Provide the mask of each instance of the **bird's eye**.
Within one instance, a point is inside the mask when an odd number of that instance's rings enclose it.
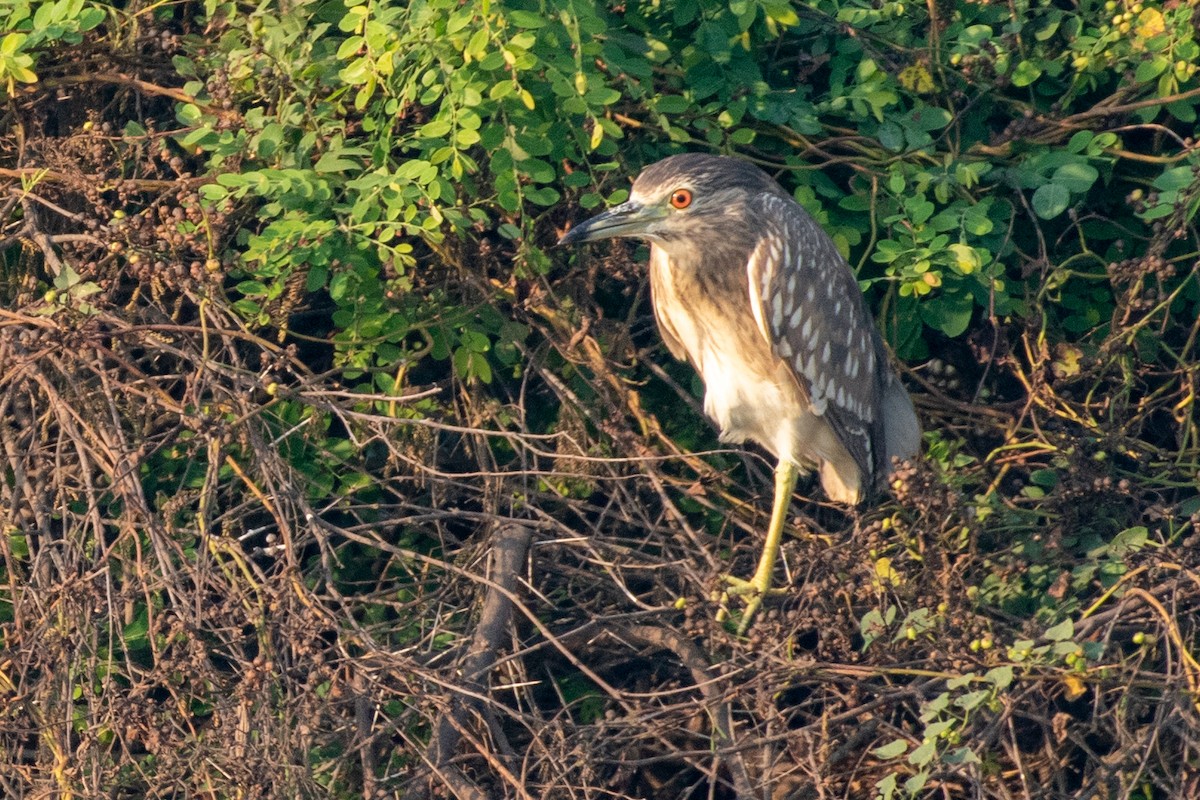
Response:
[[[692,194],[690,190],[681,188],[676,190],[671,194],[669,202],[672,207],[680,210],[685,209],[691,205],[693,198]]]

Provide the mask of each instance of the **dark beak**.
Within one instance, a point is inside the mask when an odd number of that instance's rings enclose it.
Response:
[[[666,215],[656,206],[646,206],[630,201],[615,207],[577,225],[560,238],[557,244],[562,246],[619,237],[642,237],[648,234],[652,225]]]

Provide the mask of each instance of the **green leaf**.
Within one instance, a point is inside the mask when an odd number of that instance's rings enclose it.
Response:
[[[877,609],[871,609],[860,619],[860,633],[863,639],[863,650],[865,651],[874,640],[886,633],[887,625],[881,612]]]
[[[365,39],[361,36],[351,36],[344,40],[337,50],[336,57],[341,60],[346,60],[358,53],[359,49],[363,47]]]
[[[1070,197],[1069,191],[1063,184],[1049,183],[1038,187],[1032,198],[1032,205],[1036,214],[1043,219],[1050,220],[1062,214],[1069,205]]]
[[[996,690],[1002,690],[1011,685],[1014,675],[1013,667],[1009,665],[1005,665],[993,668],[984,675],[985,679],[992,683]]]
[[[969,294],[959,291],[945,291],[940,295],[923,301],[919,307],[922,320],[930,327],[940,331],[952,338],[961,335],[969,326],[974,310],[974,302]]]
[[[519,27],[529,29],[535,29],[540,28],[546,25],[546,19],[541,15],[530,11],[514,10],[508,10],[507,15],[509,20]]]
[[[935,106],[920,104],[909,114],[901,118],[902,124],[906,127],[925,132],[931,132],[943,129],[952,121],[953,117],[947,110]]]
[[[1166,170],[1153,181],[1153,187],[1161,192],[1183,189],[1191,186],[1194,180],[1194,169],[1191,165],[1187,166],[1176,167]]]
[[[126,647],[135,646],[139,646],[145,643],[149,629],[149,623],[148,614],[144,608],[141,608],[131,623],[125,626],[123,630],[123,641]]]
[[[78,16],[78,30],[83,31],[88,31],[93,29],[103,22],[106,16],[105,11],[99,7],[94,6],[83,9]]]
[[[968,692],[955,699],[954,704],[958,707],[966,711],[971,711],[989,699],[991,695],[991,690],[983,689]]]
[[[1082,130],[1073,134],[1067,145],[1067,150],[1072,153],[1080,154],[1085,152],[1092,141],[1094,137],[1094,132],[1087,130]]]
[[[1070,191],[1076,193],[1083,193],[1089,190],[1099,177],[1099,173],[1097,169],[1089,164],[1081,162],[1063,164],[1054,173],[1051,180],[1055,184],[1060,184],[1064,186]]]
[[[1148,60],[1142,61],[1138,66],[1135,72],[1135,80],[1139,83],[1147,83],[1155,79],[1169,67],[1171,62],[1165,56],[1156,56]]]
[[[1069,618],[1062,622],[1048,629],[1044,632],[1044,636],[1047,640],[1058,642],[1070,640],[1074,634],[1073,621]]]
[[[487,335],[478,331],[467,329],[460,334],[460,340],[465,348],[473,352],[480,353],[485,353],[490,349],[491,341]]]
[[[1186,123],[1195,123],[1198,118],[1196,107],[1189,101],[1184,100],[1171,103],[1167,105],[1167,110],[1177,119]]]
[[[358,85],[364,83],[372,71],[372,66],[370,60],[364,57],[360,57],[351,62],[348,66],[339,71],[338,76],[346,82],[353,85]]]
[[[343,173],[353,169],[362,169],[362,164],[355,161],[351,161],[347,158],[342,157],[341,152],[327,152],[322,157],[318,158],[317,163],[313,165],[312,169],[319,173]]]
[[[261,312],[261,308],[258,303],[248,299],[242,299],[233,303],[233,308],[242,316],[247,319],[251,319],[256,317]]]
[[[1053,469],[1039,469],[1030,473],[1030,482],[1047,489],[1053,488],[1058,484],[1059,476],[1057,471]]]
[[[749,145],[755,140],[756,132],[750,128],[740,128],[730,132],[729,139],[732,144],[741,145]]]
[[[475,353],[472,358],[472,370],[474,375],[484,384],[490,384],[493,379],[493,373],[492,368],[488,360],[483,356]]]
[[[965,687],[979,679],[975,673],[971,672],[953,678],[947,679],[947,689],[954,690]]]
[[[886,121],[880,125],[876,135],[881,145],[890,151],[895,152],[899,152],[903,150],[905,143],[905,139],[903,129],[894,122]]]
[[[200,121],[203,117],[203,113],[197,105],[190,103],[186,103],[178,106],[176,110],[176,116],[179,121],[186,125],[193,125]]]
[[[931,762],[936,754],[936,742],[933,740],[927,740],[911,752],[907,759],[908,763],[918,767],[923,766]]]
[[[1178,513],[1179,517],[1189,517],[1200,511],[1200,496],[1195,496],[1185,500],[1179,504]]]
[[[1060,24],[1060,18],[1051,18],[1041,27],[1034,33],[1035,39],[1039,41],[1048,41],[1057,31]]]
[[[260,281],[250,280],[239,282],[236,288],[242,294],[248,297],[253,297],[264,296],[268,293],[267,286]]]
[[[22,33],[8,33],[0,42],[0,56],[11,56],[17,52],[28,38],[26,34]]]
[[[664,114],[680,114],[686,111],[691,107],[691,103],[684,97],[676,95],[664,95],[653,99],[653,108],[657,111]]]
[[[948,764],[977,764],[981,763],[979,758],[968,746],[960,746],[947,752],[942,756],[942,760]]]
[[[896,739],[888,744],[879,747],[872,750],[872,754],[881,759],[893,759],[907,752],[909,745],[908,741],[904,739]]]
[[[948,250],[954,255],[954,265],[958,271],[965,275],[975,272],[982,264],[982,260],[978,252],[972,247],[965,244],[957,243],[949,244]]]
[[[928,772],[924,771],[920,771],[908,778],[904,784],[904,788],[910,797],[915,797],[924,787],[928,780],[929,776]]]
[[[1011,78],[1013,86],[1022,87],[1030,85],[1042,75],[1042,68],[1031,61],[1027,60],[1023,60],[1015,68]]]
[[[1144,548],[1148,540],[1149,529],[1144,526],[1135,526],[1124,530],[1117,534],[1109,544],[1108,549],[1109,554],[1116,558],[1123,558]]]

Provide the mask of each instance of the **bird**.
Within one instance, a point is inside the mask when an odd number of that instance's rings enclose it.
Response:
[[[724,443],[756,442],[776,458],[774,495],[765,544],[753,577],[746,581],[727,576],[732,593],[746,596],[737,634],[743,635],[768,592],[796,482],[800,472],[816,471],[825,494],[836,503],[857,507],[885,485],[894,464],[917,455],[922,431],[910,398],[893,367],[852,270],[826,232],[770,175],[745,159],[705,153],[683,153],[667,157],[644,168],[635,179],[626,201],[572,227],[558,241],[560,247],[620,237],[649,241],[649,277],[652,307],[660,334],[672,356],[691,363],[705,383],[704,408]]]

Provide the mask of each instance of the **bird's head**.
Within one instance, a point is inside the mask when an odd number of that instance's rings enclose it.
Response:
[[[645,239],[669,251],[686,247],[708,252],[746,245],[729,239],[752,238],[755,234],[749,199],[765,193],[784,194],[778,185],[762,171],[748,162],[728,157],[694,153],[668,157],[644,169],[634,183],[627,201],[575,226],[558,241],[561,246],[618,237]]]

